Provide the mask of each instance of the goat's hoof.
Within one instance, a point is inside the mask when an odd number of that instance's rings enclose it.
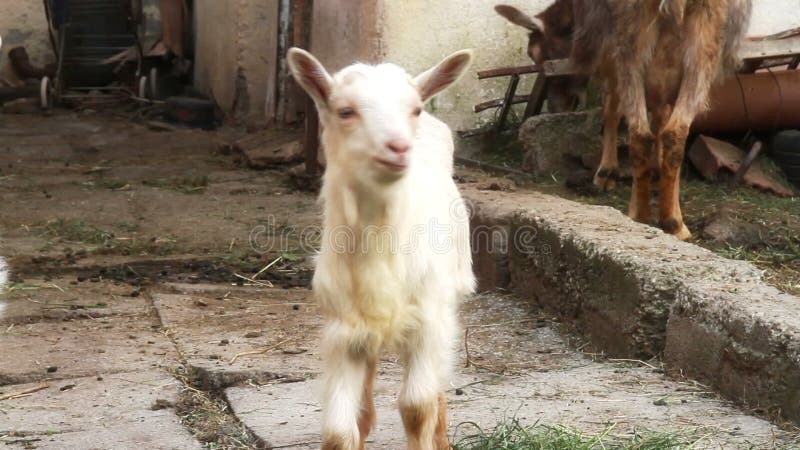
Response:
[[[691,238],[692,236],[691,232],[689,230],[684,223],[681,228],[678,232],[673,234],[680,240],[685,241]]]
[[[617,168],[606,168],[601,166],[596,173],[593,180],[593,184],[599,189],[603,191],[611,191],[615,189],[617,180],[619,179],[619,173]]]
[[[684,241],[689,239],[693,236],[686,226],[684,222],[673,219],[668,219],[660,223],[661,227],[665,232],[673,235],[680,240]]]

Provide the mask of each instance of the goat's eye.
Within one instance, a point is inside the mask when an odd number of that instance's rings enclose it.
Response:
[[[338,109],[337,113],[340,118],[344,119],[348,119],[356,116],[356,112],[353,108],[349,107],[345,107],[343,108]]]
[[[422,112],[422,108],[418,107],[417,107],[413,110],[412,114],[415,116],[420,116]]]

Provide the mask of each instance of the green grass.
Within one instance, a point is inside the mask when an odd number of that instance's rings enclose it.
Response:
[[[493,431],[488,432],[480,429],[476,424],[468,423],[459,425],[454,442],[454,450],[689,450],[709,443],[704,437],[695,431],[677,432],[662,432],[650,431],[636,432],[632,435],[614,435],[616,425],[611,425],[597,434],[584,434],[577,430],[559,425],[552,426],[537,424],[530,426],[524,426],[515,418],[499,424]],[[774,447],[783,450],[795,449],[798,447]]]
[[[789,198],[781,197],[745,186],[731,188],[724,184],[716,184],[696,179],[683,179],[681,183],[681,206],[687,225],[693,233],[693,242],[728,258],[748,261],[765,271],[765,279],[785,292],[800,296],[800,197]],[[707,221],[723,209],[744,222],[757,225],[761,231],[760,242],[749,247],[729,246],[709,239],[701,233]],[[560,179],[555,182],[543,178],[534,185],[535,189],[585,203],[613,207],[626,214],[631,191],[629,183],[621,182],[613,192],[579,195],[564,188]]]
[[[150,180],[144,180],[142,184],[150,187],[170,189],[187,194],[203,194],[209,183],[209,177],[206,175],[188,175],[190,176],[167,178],[158,178]]]
[[[103,178],[101,177],[89,182],[94,189],[100,189],[119,190],[129,185],[125,180],[114,178]]]
[[[100,228],[80,220],[69,220],[60,218],[47,222],[39,227],[39,235],[49,240],[46,247],[52,247],[53,243],[62,242],[81,243],[98,246],[92,252],[102,254],[117,254],[126,255],[145,254],[166,255],[176,252],[175,242],[169,239],[159,240],[135,235],[122,237],[118,236],[114,231]],[[121,223],[116,226],[125,234],[134,233],[138,229],[138,225],[127,223]]]

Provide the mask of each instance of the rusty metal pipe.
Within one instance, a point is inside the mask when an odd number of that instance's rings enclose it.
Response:
[[[800,70],[784,70],[759,72],[752,74],[737,75],[713,87],[710,93],[710,110],[697,116],[692,126],[692,131],[706,133],[743,131],[751,129],[758,130],[766,130],[792,128],[800,128]]]

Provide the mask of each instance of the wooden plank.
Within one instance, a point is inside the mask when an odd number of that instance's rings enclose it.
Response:
[[[547,84],[547,77],[541,74],[537,77],[528,99],[528,104],[524,113],[523,120],[540,113],[544,103]]]
[[[279,54],[278,45],[278,31],[279,1],[275,0],[269,0],[264,8],[264,20],[263,25],[266,30],[272,30],[266,33],[268,39],[264,43],[264,47],[266,51],[265,59],[268,66],[266,80],[266,95],[264,108],[266,123],[273,123],[277,120],[278,110],[278,83],[280,60],[284,56]]]
[[[744,176],[747,172],[755,160],[759,155],[762,149],[762,144],[760,141],[756,141],[752,146],[750,150],[741,164],[730,183],[732,187],[738,186],[741,182]]]
[[[554,77],[578,75],[583,73],[577,70],[576,69],[569,59],[558,59],[556,60],[547,60],[543,65],[543,73],[548,77]]]
[[[541,67],[534,65],[530,65],[526,66],[510,67],[479,71],[477,72],[479,81],[481,79],[493,78],[504,76],[520,75],[532,73],[537,73],[541,71]]]
[[[302,48],[306,49],[310,48],[310,23],[313,5],[313,0],[292,0],[291,5],[291,32],[289,46]],[[304,111],[305,101],[305,93],[297,84],[292,77],[286,77],[283,94],[285,101],[285,107],[283,116],[281,120],[285,123],[295,123]]]
[[[473,109],[475,113],[481,112],[488,109],[499,107],[503,105],[505,99],[501,98],[488,101],[475,105]],[[515,95],[512,104],[516,104],[525,103],[528,101],[528,96],[522,95]]]
[[[319,150],[320,146],[319,135],[319,121],[318,112],[314,103],[310,96],[307,96],[305,107],[306,112],[305,119],[305,124],[304,147],[306,173],[311,176],[317,176],[319,171]]]
[[[506,120],[513,104],[513,100],[515,96],[520,77],[519,75],[515,74],[511,76],[511,80],[507,89],[496,125],[496,130],[500,131],[505,123]]]
[[[743,42],[739,54],[739,58],[744,61],[767,58],[776,58],[800,55],[800,36],[780,40],[748,41]]]
[[[777,40],[783,39],[789,37],[800,35],[800,27],[789,29],[781,32],[770,35],[754,37],[750,37],[749,40],[754,41]]]

